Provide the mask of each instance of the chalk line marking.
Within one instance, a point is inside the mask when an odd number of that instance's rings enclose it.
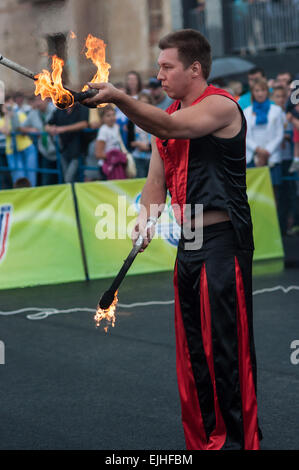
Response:
[[[52,315],[60,314],[64,313],[85,312],[95,313],[95,308],[78,307],[66,309],[46,308],[32,307],[24,308],[12,311],[0,311],[0,316],[6,316],[15,315],[27,312],[32,312],[34,311],[38,313],[31,313],[25,316],[29,320],[42,320],[47,318]],[[272,293],[279,290],[286,294],[292,291],[299,291],[299,286],[293,285],[286,287],[279,285],[278,286],[257,290],[253,292],[253,295],[258,295],[266,293]],[[129,304],[125,304],[119,303],[118,307],[126,309],[127,308],[133,308],[142,306],[165,305],[170,305],[174,304],[174,300],[170,300],[168,301],[159,301],[137,302]]]

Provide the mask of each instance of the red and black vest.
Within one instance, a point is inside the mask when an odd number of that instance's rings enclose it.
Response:
[[[184,208],[186,204],[191,204],[191,213],[196,204],[203,204],[203,211],[214,210],[227,210],[237,237],[239,248],[244,249],[254,249],[251,217],[246,190],[246,121],[241,109],[238,105],[242,118],[242,126],[240,132],[234,137],[230,139],[216,137],[211,134],[193,139],[180,139],[156,140],[159,153],[164,163],[166,184],[171,195],[175,216],[180,225],[183,221]],[[201,96],[196,99],[192,105],[196,104],[208,96],[218,94],[226,97],[237,103],[231,95],[224,90],[209,85]],[[165,111],[171,114],[178,110],[181,102],[177,100]],[[176,206],[180,208],[179,213],[175,210]]]

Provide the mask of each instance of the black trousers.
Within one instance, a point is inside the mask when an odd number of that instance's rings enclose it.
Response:
[[[224,222],[204,228],[202,248],[195,251],[184,251],[184,240],[180,240],[174,277],[175,297],[175,316],[177,373],[186,445],[188,450],[245,449],[250,450],[259,449],[256,390],[256,361],[253,334],[252,301],[252,250],[240,250],[237,245],[233,228],[231,222]]]

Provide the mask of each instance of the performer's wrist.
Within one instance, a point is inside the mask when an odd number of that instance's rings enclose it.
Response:
[[[151,216],[147,218],[147,223],[153,223],[155,225],[157,223],[158,217],[154,216]]]

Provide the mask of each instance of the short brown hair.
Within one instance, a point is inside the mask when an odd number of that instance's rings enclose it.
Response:
[[[251,95],[252,102],[254,99],[254,95],[253,91],[256,86],[258,86],[264,90],[267,90],[268,96],[269,98],[270,91],[269,93],[269,88],[268,83],[266,78],[261,77],[261,78],[256,79],[251,87],[251,91],[252,97]]]
[[[254,80],[252,87],[251,85],[251,90],[257,86],[260,86],[261,88],[266,90],[269,91],[269,88],[268,83],[266,78],[262,77]]]
[[[191,65],[196,61],[200,62],[202,69],[204,78],[207,80],[210,74],[212,58],[211,55],[211,46],[207,39],[198,31],[191,29],[183,29],[168,34],[159,41],[159,48],[162,50],[170,48],[177,48],[178,52],[179,60],[183,63],[185,68],[189,67]]]
[[[100,109],[100,116],[102,119],[105,115],[106,114],[110,111],[116,112],[115,107],[111,104],[107,104],[107,105],[101,108]]]

